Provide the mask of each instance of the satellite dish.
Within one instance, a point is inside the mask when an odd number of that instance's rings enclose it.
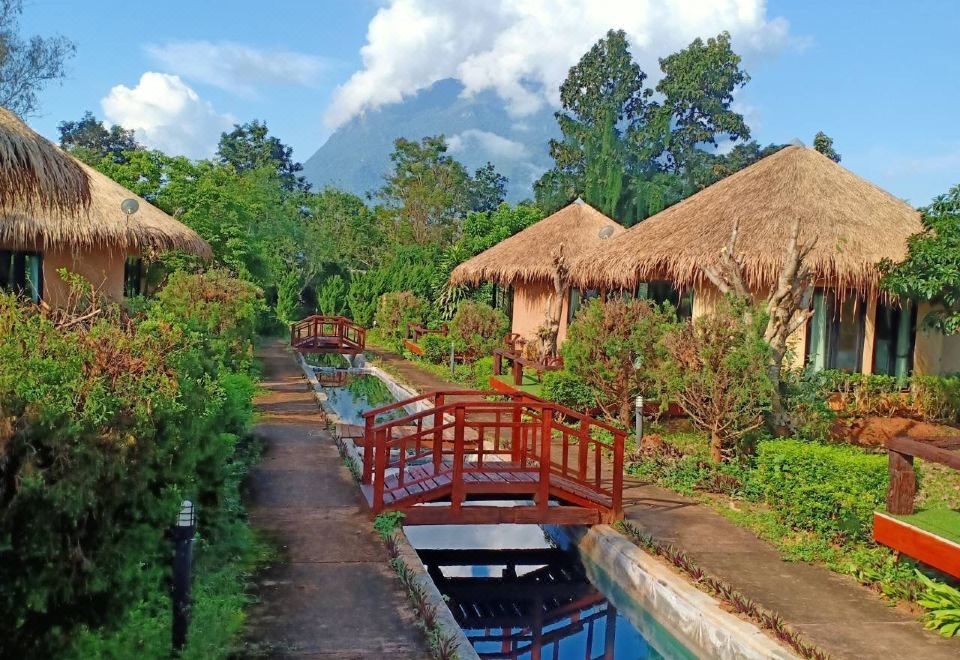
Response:
[[[611,237],[614,233],[614,227],[612,226],[608,225],[601,228],[598,233],[599,238],[603,240]]]
[[[127,198],[121,202],[120,207],[121,211],[128,217],[136,213],[139,209],[139,202],[135,199],[131,198]]]

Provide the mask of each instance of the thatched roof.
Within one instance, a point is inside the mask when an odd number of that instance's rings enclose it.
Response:
[[[210,245],[194,231],[101,173],[67,156],[90,181],[91,202],[87,209],[63,213],[22,205],[0,212],[0,244],[23,247],[65,245],[82,248],[87,247],[110,246],[138,252],[177,250],[187,251],[206,259],[212,256]],[[132,198],[139,202],[139,210],[128,217],[121,210],[121,202]]]
[[[519,282],[547,281],[553,278],[553,254],[561,243],[564,247],[564,253],[570,262],[580,255],[597,247],[614,236],[625,231],[623,227],[583,201],[578,199],[573,203],[461,264],[451,273],[450,284],[469,284],[474,285],[484,282],[494,282],[505,287]]]
[[[78,163],[50,142],[33,131],[14,114],[5,108],[0,107],[0,212],[16,208],[40,209],[46,212],[71,212],[89,206],[91,195],[87,176]]]
[[[620,287],[655,279],[668,279],[683,287],[704,282],[703,266],[716,264],[722,248],[728,243],[734,223],[739,221],[738,251],[744,258],[746,284],[758,290],[772,285],[779,273],[783,252],[796,218],[800,221],[800,242],[816,241],[807,261],[818,281],[840,288],[870,289],[876,286],[880,275],[875,264],[886,257],[896,262],[906,257],[908,237],[922,230],[919,211],[837,164],[815,150],[799,146],[788,146],[648,219],[573,264],[571,278],[582,285]]]

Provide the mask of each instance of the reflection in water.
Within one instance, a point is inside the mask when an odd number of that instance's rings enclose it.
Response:
[[[405,529],[438,588],[448,600],[449,608],[482,659],[532,659],[657,658],[662,657],[588,580],[584,568],[576,554],[551,547],[538,527],[530,525],[501,525],[477,527],[455,526]]]
[[[327,398],[325,406],[334,412],[342,422],[349,424],[364,425],[361,413],[396,401],[385,383],[375,376],[369,374],[355,375],[349,374],[345,371],[331,371],[317,370],[317,377]],[[392,413],[397,418],[406,414],[402,408]],[[379,418],[380,421],[386,421],[392,417],[390,413]]]

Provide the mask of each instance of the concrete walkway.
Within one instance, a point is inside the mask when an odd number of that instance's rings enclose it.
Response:
[[[904,610],[888,606],[878,595],[856,583],[853,579],[810,564],[783,561],[772,546],[703,505],[657,486],[626,478],[624,494],[625,516],[641,530],[688,553],[703,569],[724,580],[763,606],[778,613],[809,640],[836,658],[914,657],[929,660],[955,660],[960,657],[960,639],[946,640],[924,629],[915,616]],[[421,391],[436,389],[459,389],[463,386],[444,381],[394,353],[377,350],[372,351],[390,373],[397,374],[411,386]]]
[[[324,430],[322,414],[294,358],[280,341],[265,346],[258,354],[264,365],[264,393],[255,402],[261,417],[255,429],[266,445],[262,462],[251,474],[247,505],[253,525],[274,541],[285,556],[278,564],[267,569],[258,579],[260,601],[250,612],[248,643],[252,651],[267,657],[296,658],[423,658],[428,656],[422,636],[412,616],[410,605],[388,563],[387,554],[372,529],[371,519],[362,504],[360,492],[340,458],[332,437]]]

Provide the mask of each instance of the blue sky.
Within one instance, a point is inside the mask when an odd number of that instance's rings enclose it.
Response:
[[[797,137],[809,143],[817,129],[832,135],[846,167],[917,205],[960,182],[960,128],[955,118],[960,102],[960,61],[952,46],[960,19],[960,2],[925,0],[915,2],[873,1],[653,0],[649,3],[571,2],[555,7],[543,0],[521,2],[422,0],[291,2],[222,1],[146,3],[97,0],[91,3],[27,0],[22,25],[24,34],[62,34],[76,41],[78,52],[65,83],[42,93],[40,114],[29,122],[43,134],[55,138],[58,121],[78,118],[84,110],[142,126],[148,142],[197,157],[208,154],[220,130],[239,120],[266,119],[272,131],[294,147],[296,158],[307,159],[340,121],[411,93],[439,77],[457,76],[471,89],[494,89],[520,117],[533,107],[556,102],[555,82],[605,27],[626,28],[641,66],[654,73],[657,59],[693,37],[730,29],[752,79],[736,98],[760,142],[785,142]]]

